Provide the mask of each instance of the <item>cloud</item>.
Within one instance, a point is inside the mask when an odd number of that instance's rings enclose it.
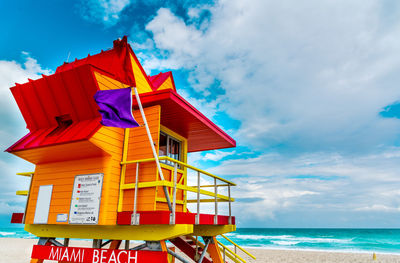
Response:
[[[363,207],[356,209],[358,211],[364,211],[371,212],[369,211],[380,212],[398,212],[400,211],[400,207],[390,207],[383,205],[376,205],[376,204],[374,205]]]
[[[28,132],[25,127],[27,127],[21,115],[9,88],[15,85],[15,82],[23,84],[28,81],[28,78],[35,79],[41,77],[41,74],[52,74],[50,70],[42,68],[36,59],[32,58],[28,52],[22,52],[24,63],[20,63],[15,61],[0,60],[0,114],[1,118],[0,133],[0,148],[3,150],[0,154],[0,167],[2,174],[0,181],[0,208],[4,213],[23,211],[24,203],[26,198],[14,195],[17,190],[27,190],[29,186],[29,178],[14,175],[18,172],[33,171],[33,166],[25,161],[3,151],[14,143]]]
[[[390,145],[399,137],[400,121],[382,118],[379,113],[385,106],[399,99],[400,92],[396,85],[400,80],[397,72],[400,66],[399,43],[400,24],[396,22],[389,27],[385,23],[385,16],[378,11],[383,8],[378,1],[355,1],[350,4],[345,1],[307,1],[296,5],[273,1],[253,1],[250,6],[241,1],[220,1],[214,5],[205,7],[212,15],[202,28],[176,15],[166,8],[161,8],[145,28],[152,33],[155,47],[162,51],[157,55],[152,55],[144,65],[148,68],[189,70],[188,80],[195,92],[206,97],[214,93],[216,80],[223,92],[217,96],[217,109],[225,112],[242,123],[237,135],[242,143],[250,144],[259,149],[270,147],[288,148],[292,151],[313,151],[330,150],[346,152],[363,151],[374,151],[378,145]],[[195,18],[196,12],[191,11],[191,15]]]
[[[21,130],[20,127],[24,127],[25,124],[9,88],[15,85],[15,83],[24,83],[28,81],[28,79],[36,79],[42,76],[40,74],[52,74],[51,70],[42,68],[36,59],[32,58],[28,52],[22,52],[22,58],[25,62],[22,64],[15,61],[0,60],[0,114],[3,124],[0,131],[5,136],[1,136],[0,145],[4,147],[3,140],[15,139],[15,136],[20,136],[15,131]],[[4,133],[9,133],[7,137]],[[21,132],[25,132],[23,128]]]
[[[12,215],[12,213],[23,213],[25,208],[17,205],[11,205],[6,202],[0,201],[0,215]]]
[[[91,21],[98,22],[102,23],[107,26],[113,26],[118,22],[120,18],[120,14],[126,7],[130,5],[131,1],[129,0],[90,0],[88,1],[81,1],[79,7],[80,13],[85,20]]]
[[[400,121],[396,118],[385,118],[381,112],[400,100],[400,90],[397,86],[400,81],[400,22],[396,20],[400,10],[399,4],[388,8],[386,3],[376,0],[360,1],[325,1],[309,0],[296,3],[256,0],[251,5],[239,0],[221,0],[212,5],[199,5],[184,14],[162,7],[145,27],[152,37],[143,42],[141,53],[146,69],[155,71],[169,69],[187,73],[187,87],[177,89],[212,120],[222,112],[239,121],[240,126],[232,132],[239,146],[249,147],[255,153],[220,159],[217,166],[207,170],[215,174],[232,179],[238,184],[232,194],[239,199],[233,207],[240,222],[254,222],[255,218],[261,227],[274,222],[286,222],[290,226],[296,225],[300,215],[314,223],[324,216],[333,226],[356,225],[367,213],[370,226],[382,219],[384,213],[398,213],[400,202],[398,173],[399,169],[399,147]],[[204,164],[205,154],[198,154],[192,158]],[[200,19],[202,12],[210,14],[206,19]],[[218,153],[209,157],[219,159]],[[206,166],[216,165],[210,161]]]
[[[265,153],[257,157],[225,160],[215,167],[206,170],[212,173],[234,181],[237,185],[232,192],[237,201],[234,206],[237,216],[242,222],[250,222],[252,218],[261,221],[260,226],[265,226],[272,222],[278,222],[284,218],[279,216],[283,213],[302,213],[306,211],[316,213],[320,216],[335,212],[338,217],[347,218],[353,216],[361,217],[368,212],[370,219],[385,213],[398,213],[400,205],[400,192],[398,188],[400,181],[398,174],[400,167],[400,148],[393,147],[373,154],[360,156],[347,156],[336,153],[322,153],[304,154],[290,157],[279,153]],[[289,224],[296,225],[295,219]]]
[[[231,152],[225,151],[220,151],[216,150],[218,151],[214,151],[211,153],[206,153],[204,156],[203,160],[206,161],[210,160],[213,161],[219,161],[224,158],[228,156],[233,155],[237,152],[233,151],[229,151]]]

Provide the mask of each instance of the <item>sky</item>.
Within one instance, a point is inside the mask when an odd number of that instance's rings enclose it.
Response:
[[[201,1],[117,0],[35,1],[22,0],[18,1],[0,1],[0,144],[3,150],[26,134],[25,124],[8,88],[16,82],[22,83],[52,72],[65,61],[84,57],[112,47],[112,41],[125,34],[148,75],[171,70],[179,93],[234,138],[237,142],[237,148],[189,154],[189,163],[235,182],[233,212],[236,216],[238,227],[294,227],[393,228],[400,226],[400,2],[385,0],[306,0],[302,1],[240,0]],[[15,176],[16,172],[33,170],[32,165],[7,153],[0,153],[0,222],[6,224],[12,212],[24,211],[25,197],[15,196],[15,191],[28,188],[28,179]]]

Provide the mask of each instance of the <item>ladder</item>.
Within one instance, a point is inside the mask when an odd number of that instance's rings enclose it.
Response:
[[[203,253],[208,249],[204,249],[208,246],[208,238],[203,238],[204,243],[201,242],[198,237],[187,235],[188,236],[183,236],[170,240],[171,244],[172,243],[190,258],[196,262],[201,263],[212,263],[211,258],[207,252]],[[256,257],[224,235],[219,235],[226,240],[234,246],[233,250],[223,244],[217,240],[218,245],[220,250],[222,251],[223,261],[227,263],[227,258],[236,263],[246,263],[247,261],[237,254],[237,248],[243,252],[251,258],[256,260]]]

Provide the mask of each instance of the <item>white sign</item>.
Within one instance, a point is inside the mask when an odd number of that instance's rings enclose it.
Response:
[[[75,176],[73,191],[72,195],[70,212],[69,219],[69,224],[98,224],[98,219],[100,206],[102,185],[103,179],[103,174],[100,173],[96,174],[79,175]]]
[[[68,214],[57,214],[56,222],[67,222],[68,220]]]
[[[41,185],[39,188],[38,194],[34,219],[34,224],[47,224],[51,200],[52,195],[53,185]]]

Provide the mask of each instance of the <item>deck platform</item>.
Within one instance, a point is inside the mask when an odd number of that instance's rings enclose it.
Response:
[[[170,211],[141,211],[143,212],[138,212],[139,216],[139,225],[160,224],[170,224]],[[219,215],[218,216],[217,224],[214,224],[214,215],[210,214],[200,214],[198,225],[235,225],[235,216],[230,217],[232,222],[229,222],[229,216]],[[176,212],[175,224],[189,224],[196,225],[196,214],[194,213]],[[131,211],[126,211],[124,212],[119,212],[117,215],[117,225],[131,225],[131,219],[133,212]]]

